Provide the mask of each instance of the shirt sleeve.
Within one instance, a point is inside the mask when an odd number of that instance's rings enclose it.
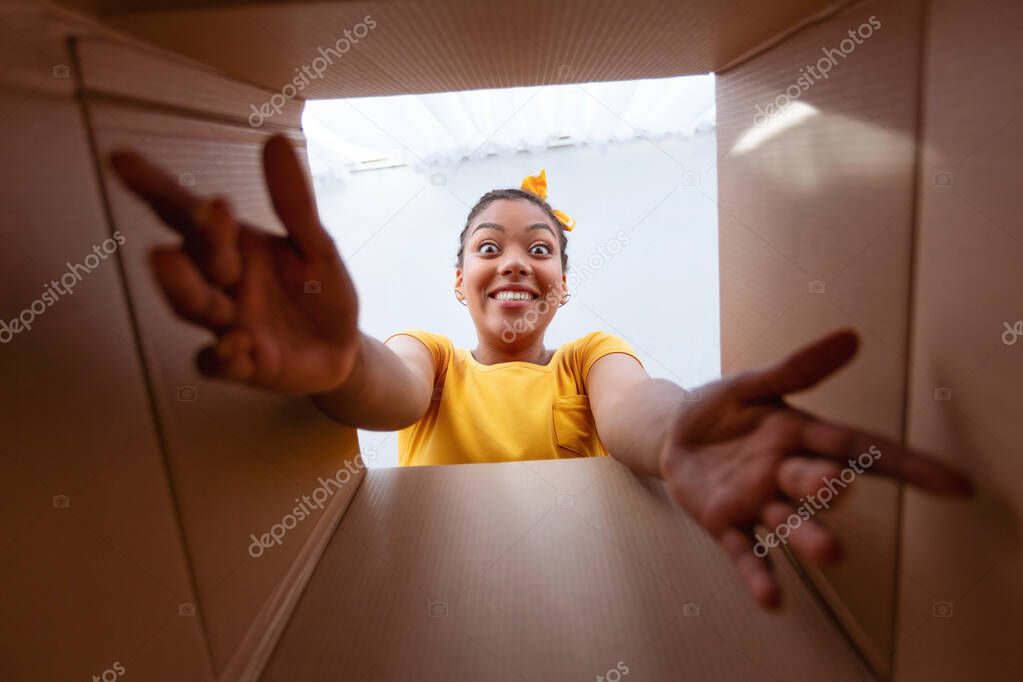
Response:
[[[402,330],[388,336],[384,343],[395,336],[402,335],[410,336],[418,340],[428,349],[433,359],[435,370],[435,380],[445,372],[452,354],[452,344],[450,339],[446,336],[421,330]]]
[[[577,356],[583,382],[584,382],[592,365],[603,356],[613,353],[623,353],[635,358],[643,367],[642,362],[629,343],[617,336],[601,331],[591,332],[577,342]]]

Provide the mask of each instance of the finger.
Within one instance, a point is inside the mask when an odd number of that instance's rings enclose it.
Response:
[[[110,165],[129,189],[151,206],[163,222],[189,239],[197,237],[195,217],[201,203],[201,199],[183,188],[179,181],[138,154],[133,152],[121,151],[110,154]]]
[[[708,438],[715,440],[734,437],[749,431],[758,424],[766,416],[777,410],[775,406],[755,405],[734,414],[732,419],[722,419],[722,414],[726,412],[735,401],[731,385],[727,382],[719,381],[693,390],[699,392],[699,400],[688,401],[680,395],[675,412],[675,416],[670,428],[670,437],[672,443],[682,446],[704,442]]]
[[[215,197],[201,202],[196,212],[196,221],[201,238],[193,251],[197,253],[200,265],[211,282],[222,288],[237,284],[241,277],[242,263],[239,241],[240,226],[234,217],[227,200],[222,197]]]
[[[702,394],[699,401],[687,402],[680,400],[674,420],[671,427],[671,443],[683,446],[707,442],[717,442],[741,436],[750,432],[760,425],[766,418],[779,411],[779,406],[774,404],[749,404],[738,410],[732,409],[735,400],[722,381],[721,385],[701,390]],[[727,412],[730,418],[722,419],[722,414]]]
[[[263,154],[265,175],[268,188],[276,213],[286,228],[294,245],[304,258],[313,259],[330,254],[333,250],[333,242],[320,223],[313,194],[306,180],[305,171],[287,138],[279,134],[271,137],[265,145]]]
[[[202,349],[197,356],[196,363],[200,372],[207,376],[243,382],[247,382],[254,378],[256,369],[252,351],[253,345],[251,335],[245,330],[235,330],[225,335],[215,344]]]
[[[810,388],[848,363],[855,354],[858,346],[858,337],[853,330],[839,330],[811,343],[771,366],[739,375],[732,380],[740,398],[748,400],[766,399]]]
[[[804,424],[801,441],[804,448],[814,453],[840,460],[858,473],[864,471],[883,474],[912,484],[935,493],[954,495],[967,495],[972,493],[972,483],[965,474],[933,457],[880,436],[819,420],[813,419]]]
[[[151,252],[151,261],[158,283],[175,312],[184,319],[218,332],[229,327],[235,320],[235,306],[232,300],[223,292],[209,284],[189,257],[176,247],[158,247]]]
[[[840,546],[833,533],[823,525],[809,517],[809,511],[805,511],[801,516],[793,506],[783,501],[769,501],[762,510],[761,519],[782,544],[790,544],[799,554],[818,563],[830,563],[838,560],[841,556]]]
[[[779,466],[777,474],[779,488],[789,497],[796,500],[819,491],[822,486],[822,481],[839,476],[841,469],[834,461],[805,457],[794,456],[785,458]]]
[[[734,528],[730,528],[722,533],[719,540],[735,565],[740,578],[756,601],[765,608],[774,609],[780,606],[780,591],[777,583],[772,574],[770,564],[765,555],[761,557],[754,553],[753,543],[746,534]]]

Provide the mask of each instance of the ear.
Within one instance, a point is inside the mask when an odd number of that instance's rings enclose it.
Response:
[[[463,282],[462,272],[460,268],[456,268],[455,274],[454,289],[461,289]]]
[[[567,274],[563,273],[563,289],[566,294],[568,290],[567,281]]]

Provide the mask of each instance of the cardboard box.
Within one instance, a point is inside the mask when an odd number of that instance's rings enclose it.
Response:
[[[730,2],[350,2],[257,4],[168,0],[137,9],[122,1],[69,0],[60,6],[25,0],[0,7],[5,156],[5,286],[0,317],[10,321],[65,272],[78,272],[73,292],[49,305],[1,349],[4,432],[11,435],[0,462],[8,490],[0,527],[0,612],[0,678],[196,680],[685,678],[702,679],[1009,679],[1019,663],[1012,619],[1023,609],[1020,585],[1020,362],[1015,323],[1023,314],[1018,185],[1021,13],[1009,0],[974,5],[956,0]],[[866,480],[827,519],[847,547],[847,562],[825,572],[776,555],[788,605],[778,616],[756,611],[720,550],[666,496],[662,487],[607,459],[367,471],[358,465],[356,432],[329,421],[307,403],[200,380],[189,360],[205,337],[172,319],[147,272],[145,253],[169,234],[112,179],[102,160],[113,147],[133,146],[174,170],[183,185],[230,195],[246,220],[277,230],[259,175],[258,150],[267,131],[285,132],[301,147],[301,99],[278,95],[301,65],[310,64],[368,15],[376,24],[302,92],[310,98],[717,73],[723,371],[763,364],[827,328],[853,324],[865,338],[860,358],[839,379],[796,399],[801,407],[936,451],[976,473],[978,499],[955,504]],[[295,502],[317,493],[323,507],[299,520]],[[94,246],[113,240],[116,253],[89,266]],[[768,107],[789,91],[784,114]],[[280,111],[260,114],[276,93]]]

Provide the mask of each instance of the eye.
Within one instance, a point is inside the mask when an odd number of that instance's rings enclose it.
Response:
[[[550,245],[544,242],[538,242],[530,247],[531,253],[533,253],[533,249],[540,248],[544,249],[546,251],[545,253],[537,254],[534,253],[534,255],[552,255],[553,251]]]
[[[495,242],[491,241],[485,241],[478,245],[477,250],[478,253],[485,254],[496,253],[498,248],[499,248]],[[488,252],[484,251],[484,249],[489,246],[492,247],[496,250]]]

